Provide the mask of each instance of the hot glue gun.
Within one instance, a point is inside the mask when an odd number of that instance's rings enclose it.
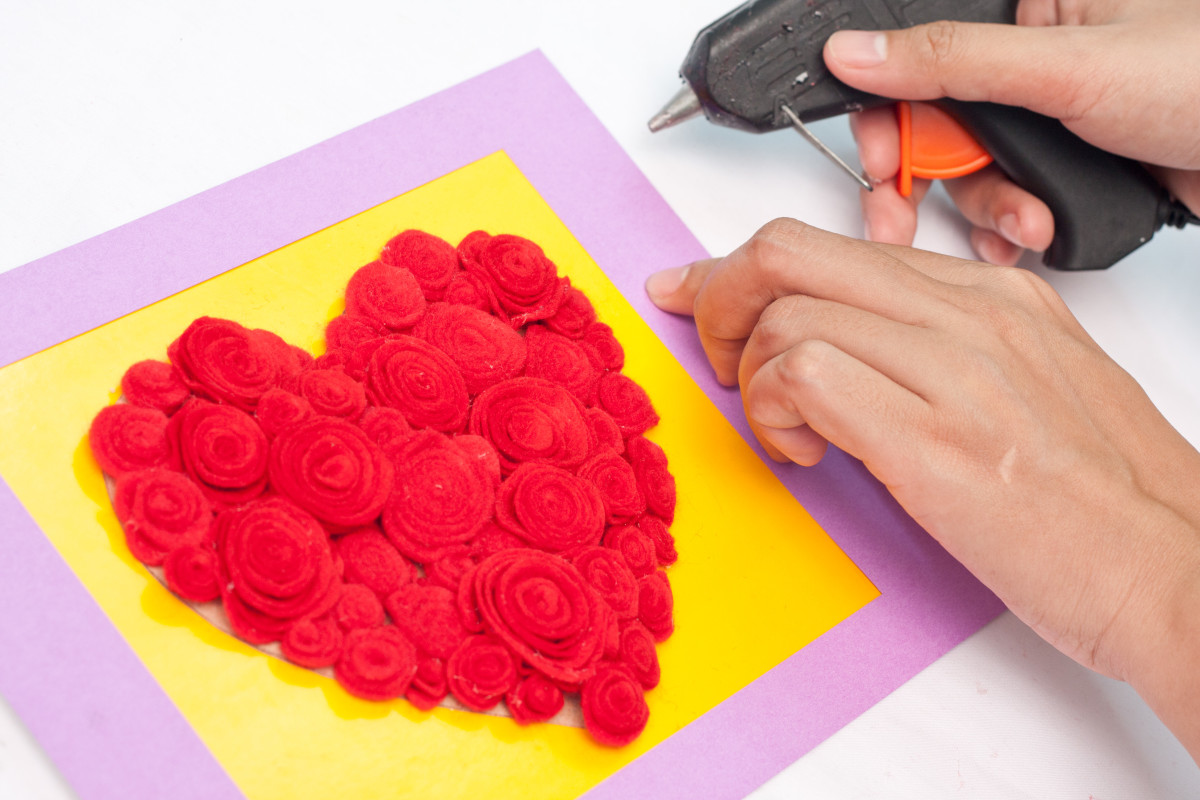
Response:
[[[1058,121],[1021,108],[944,99],[932,103],[897,103],[901,148],[900,192],[910,192],[912,178],[950,178],[968,174],[994,162],[1018,185],[1045,201],[1054,216],[1056,234],[1044,257],[1046,265],[1062,270],[1105,269],[1143,244],[1164,224],[1180,227],[1200,220],[1174,199],[1138,163],[1098,149],[1078,138]],[[868,189],[872,186],[813,135],[804,123],[895,101],[856,90],[837,80],[826,68],[821,53],[830,34],[841,29],[876,30],[908,27],[938,20],[1014,24],[1017,0],[751,0],[700,31],[680,70],[686,86],[649,122],[653,132],[701,114],[718,124],[756,133],[792,127]]]

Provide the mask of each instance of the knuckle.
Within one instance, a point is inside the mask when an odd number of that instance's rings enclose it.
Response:
[[[786,388],[793,392],[820,382],[823,375],[827,372],[829,363],[836,351],[832,345],[822,340],[811,339],[803,341],[787,352],[781,372],[781,378]]]
[[[923,26],[925,52],[932,66],[936,69],[943,68],[954,60],[961,31],[961,27],[959,23],[951,21],[938,21]]]

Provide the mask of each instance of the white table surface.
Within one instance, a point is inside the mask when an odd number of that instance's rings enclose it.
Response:
[[[728,10],[733,0],[535,0],[411,2],[65,2],[2,0],[0,4],[0,271],[11,269],[159,209],[358,125],[540,47],[712,253],[727,252],[773,216],[792,216],[847,234],[861,231],[855,187],[810,147],[786,132],[758,138],[697,122],[651,137],[644,123],[678,88],[677,69],[696,31]],[[1087,672],[1054,651],[1006,613],[759,790],[753,798],[1180,798],[1200,796],[1200,770],[1128,687]],[[1200,443],[1200,231],[1170,231],[1106,273],[1046,274],[1093,336],[1140,381],[1174,425],[1193,443]],[[6,705],[0,704],[0,797],[57,799],[73,796]],[[968,256],[965,227],[937,194],[924,210],[918,246]],[[843,119],[818,123],[818,133],[847,159],[855,154]]]

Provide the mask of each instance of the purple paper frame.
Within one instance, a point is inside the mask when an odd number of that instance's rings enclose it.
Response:
[[[730,421],[748,437],[737,395],[714,382],[689,321],[656,311],[641,291],[645,275],[707,255],[622,149],[542,54],[535,51],[483,75],[175,205],[0,276],[0,294],[9,312],[0,318],[0,364],[6,365],[164,298],[380,203],[498,150],[504,151]],[[587,793],[589,800],[637,796],[734,798],[749,793],[992,619],[1003,606],[921,530],[857,461],[833,450],[817,468],[774,467],[776,474],[882,593],[863,609]],[[0,560],[0,604],[17,611],[0,620],[0,689],[74,789],[84,800],[154,796],[169,788],[174,798],[240,798],[240,792],[10,491],[0,481],[0,514],[8,557]],[[488,126],[458,125],[449,136],[444,120],[459,118],[465,107]]]

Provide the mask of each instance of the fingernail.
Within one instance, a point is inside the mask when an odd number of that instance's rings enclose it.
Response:
[[[1026,246],[1021,239],[1020,222],[1015,212],[1001,216],[997,221],[997,228],[999,233],[1007,240],[1013,244],[1023,248]]]
[[[849,67],[874,67],[883,63],[887,56],[887,40],[885,35],[877,32],[861,31],[840,31],[833,34],[828,41],[829,54],[836,60]]]
[[[669,268],[652,274],[645,283],[646,292],[653,301],[657,302],[670,296],[680,289],[692,265],[685,266]]]

